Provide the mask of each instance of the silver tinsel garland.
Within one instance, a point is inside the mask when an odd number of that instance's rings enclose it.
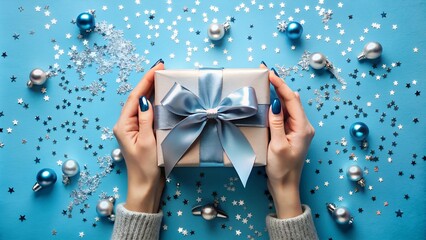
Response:
[[[120,84],[116,92],[119,94],[123,94],[128,92],[132,89],[131,85],[126,82],[132,71],[140,72],[144,72],[142,65],[145,60],[145,58],[136,53],[135,54],[136,48],[131,41],[125,39],[124,36],[123,31],[114,29],[113,25],[104,21],[97,24],[96,25],[94,32],[100,34],[107,44],[103,45],[99,45],[95,43],[91,49],[88,43],[83,44],[86,46],[84,50],[80,52],[75,48],[72,48],[69,53],[70,59],[73,62],[80,79],[84,81],[85,75],[85,68],[94,64],[97,64],[97,74],[102,75],[112,72],[114,68],[118,68],[119,70],[116,82]],[[91,91],[95,96],[99,90],[95,87],[95,91]]]
[[[101,179],[112,172],[113,160],[110,155],[106,155],[101,157],[98,157],[97,161],[98,165],[101,170],[100,172],[92,175],[85,164],[81,172],[78,180],[78,184],[77,188],[72,191],[70,195],[73,199],[70,203],[67,208],[68,212],[67,214],[71,219],[72,215],[73,206],[83,204],[97,189],[101,183]]]

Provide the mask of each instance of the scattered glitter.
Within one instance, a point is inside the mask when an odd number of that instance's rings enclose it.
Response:
[[[119,70],[118,76],[116,82],[120,83],[117,93],[122,95],[128,92],[133,88],[126,82],[132,71],[141,72],[145,69],[141,66],[146,59],[135,52],[136,48],[130,41],[125,39],[123,31],[115,29],[113,25],[104,21],[97,24],[96,25],[94,32],[100,34],[107,43],[104,45],[93,44],[93,48],[90,48],[86,39],[83,39],[83,43],[85,47],[84,51],[78,52],[76,48],[72,49],[69,53],[70,57],[81,80],[84,80],[85,76],[85,68],[95,63],[98,65],[97,72],[101,76],[112,72],[114,68],[118,68]],[[95,96],[98,91],[99,86],[91,86],[95,88]]]

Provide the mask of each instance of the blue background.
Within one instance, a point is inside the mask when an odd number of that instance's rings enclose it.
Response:
[[[285,1],[283,9],[277,1],[271,9],[268,1],[202,1],[198,6],[195,1],[154,2],[80,1],[2,1],[0,12],[0,52],[5,54],[0,59],[0,147],[0,239],[77,239],[82,231],[85,239],[108,239],[114,226],[106,220],[96,221],[95,207],[101,193],[112,195],[114,186],[118,188],[119,202],[125,201],[126,191],[126,169],[124,163],[115,164],[113,172],[105,177],[96,191],[86,202],[87,206],[75,206],[71,218],[62,214],[72,199],[69,195],[77,186],[77,179],[73,179],[73,184],[65,186],[60,181],[61,167],[56,164],[58,160],[75,159],[93,174],[100,172],[96,157],[109,155],[118,145],[115,140],[102,140],[98,126],[112,129],[127,95],[116,95],[117,71],[103,76],[96,75],[96,65],[85,68],[85,80],[79,80],[74,68],[66,69],[67,64],[73,65],[67,54],[73,44],[83,50],[82,40],[77,38],[78,28],[71,22],[78,14],[95,8],[97,22],[106,21],[124,32],[124,37],[136,46],[136,52],[146,57],[145,68],[149,68],[158,58],[164,58],[167,68],[194,68],[198,65],[212,66],[214,61],[218,62],[217,66],[230,68],[257,67],[262,59],[271,67],[277,65],[289,67],[296,65],[305,50],[323,52],[341,71],[341,75],[348,83],[346,90],[325,71],[298,71],[285,79],[294,90],[299,90],[306,112],[316,131],[303,172],[301,188],[302,202],[311,206],[315,223],[320,239],[421,239],[425,234],[425,184],[424,177],[425,147],[424,78],[426,1],[341,1],[342,7],[335,1]],[[161,233],[163,239],[233,239],[268,239],[264,220],[267,213],[272,212],[272,203],[266,191],[266,180],[263,168],[255,168],[245,189],[240,184],[233,169],[176,168],[165,188],[163,210],[166,214]],[[102,78],[107,84],[106,91],[92,97],[88,91],[68,92],[61,87],[61,76],[52,77],[45,85],[47,92],[43,94],[39,88],[29,89],[25,87],[30,70],[37,67],[46,69],[56,63],[65,70],[69,88],[74,90]],[[191,215],[191,208],[197,204],[196,197],[202,197],[201,203],[212,202],[214,195],[227,198],[219,204],[231,217],[227,220],[218,219],[210,222]],[[215,19],[223,23],[227,16],[236,18],[223,42],[211,48],[209,42],[205,43],[207,25]],[[281,11],[281,21],[292,17],[297,21],[305,21],[302,39],[293,43],[275,28]],[[347,207],[356,220],[351,228],[343,228],[337,225],[329,215],[324,205],[328,202]],[[54,187],[35,193],[31,190],[37,172],[44,167],[54,168],[59,178]],[[364,150],[349,136],[348,129],[354,121],[363,121],[370,127],[369,146]],[[358,62],[356,58],[368,41],[378,41],[384,46],[383,56],[379,60]],[[355,193],[356,184],[346,179],[346,169],[353,163],[360,165],[365,170],[366,188]],[[315,6],[333,11],[332,19],[325,25]],[[132,72],[128,82],[135,85],[144,73]],[[99,35],[92,33],[89,37],[89,48],[96,42],[104,43]],[[330,94],[330,99],[320,98],[321,109],[317,107],[315,90],[323,95]],[[167,26],[178,31],[179,44],[170,39],[173,33]],[[55,44],[65,53],[55,60]],[[198,48],[186,62],[188,47]],[[237,214],[246,219],[249,212],[248,224],[236,219]],[[150,20],[145,11],[155,10],[154,18]],[[86,139],[92,148],[85,149],[85,142],[78,138]],[[365,158],[370,155],[377,157],[374,162]],[[207,14],[208,22],[203,22],[203,13]],[[183,235],[179,228],[188,231],[188,236]],[[380,29],[373,28],[372,23],[380,24]],[[397,210],[403,211],[402,217],[397,217]],[[50,97],[49,102],[42,99],[46,94]],[[63,108],[64,100],[72,104]],[[35,6],[41,6],[41,12],[35,11]],[[24,104],[18,104],[18,98],[23,98]],[[56,126],[58,131],[46,132]],[[332,84],[341,92],[334,92]],[[50,30],[45,29],[45,24],[50,24]],[[67,33],[73,36],[69,39],[65,38]],[[84,118],[90,121],[86,124],[82,123]],[[25,214],[24,222],[18,219]],[[181,195],[174,197],[178,189]],[[151,30],[150,25],[159,27]],[[351,155],[358,157],[355,162]],[[226,188],[231,184],[236,188]]]

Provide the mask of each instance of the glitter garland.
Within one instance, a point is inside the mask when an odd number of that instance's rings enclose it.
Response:
[[[113,166],[113,158],[109,155],[105,155],[105,156],[97,158],[97,162],[101,172],[92,175],[88,169],[86,165],[84,165],[83,169],[80,173],[80,175],[77,188],[70,193],[70,197],[74,199],[71,201],[67,208],[68,210],[68,217],[71,218],[72,214],[73,206],[83,204],[97,189],[101,183],[101,179],[107,175],[112,172]]]
[[[93,48],[90,48],[86,39],[82,40],[85,47],[84,51],[78,52],[76,47],[72,47],[69,53],[70,59],[74,64],[76,71],[79,75],[80,80],[84,80],[86,74],[84,69],[94,63],[98,65],[97,70],[97,74],[102,75],[112,72],[114,68],[118,68],[119,72],[116,81],[119,85],[117,90],[117,94],[124,94],[132,90],[131,85],[126,82],[132,71],[140,72],[144,71],[142,64],[146,58],[136,53],[135,54],[136,48],[131,41],[125,39],[122,30],[115,30],[113,25],[104,21],[97,24],[94,32],[100,34],[107,43],[104,45],[93,44]],[[103,91],[103,87],[98,85],[92,85],[89,89],[95,96],[99,90]]]

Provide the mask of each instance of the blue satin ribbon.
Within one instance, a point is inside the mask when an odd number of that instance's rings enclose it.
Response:
[[[243,87],[233,92],[221,100],[222,88],[222,70],[212,69],[201,69],[199,75],[199,97],[192,92],[176,82],[160,103],[166,110],[173,114],[184,118],[174,126],[161,144],[163,153],[165,172],[167,177],[174,167],[195,141],[200,137],[200,165],[213,165],[223,163],[223,152],[225,152],[235,169],[245,187],[256,158],[256,156],[249,142],[236,125],[230,121],[246,119],[256,115],[258,111],[258,105],[255,90],[251,87]],[[166,118],[156,118],[157,122],[168,122]],[[265,123],[259,127],[266,127],[266,122]]]

